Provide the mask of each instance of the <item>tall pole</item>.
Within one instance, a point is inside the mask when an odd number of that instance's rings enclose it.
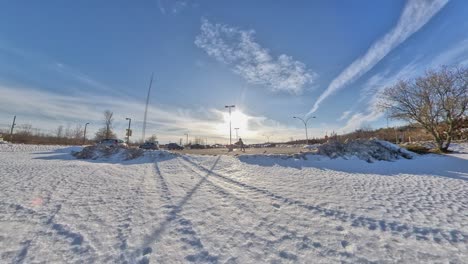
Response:
[[[16,122],[15,124],[16,119],[16,115],[15,114],[13,121],[12,126],[11,124],[10,136],[9,138],[10,142],[12,141],[14,126],[15,128]]]
[[[127,118],[125,119],[129,121],[129,123],[127,133],[127,144],[128,146],[129,142],[131,131],[130,133],[131,129],[130,131],[131,127],[131,118]],[[144,140],[144,137],[143,138]]]
[[[188,145],[188,133],[183,134],[186,135],[186,145]]]
[[[142,136],[142,140],[144,143],[145,139],[146,124],[147,118],[147,113],[148,107],[150,96],[151,89],[153,80],[154,73],[152,73],[149,85],[147,96],[145,109],[144,116],[143,127]]]
[[[86,123],[85,125],[83,139],[83,145],[85,145],[86,141],[86,137],[87,125],[90,123]]]
[[[235,105],[227,105],[224,107],[229,109],[229,130],[230,138],[229,145],[232,145],[232,135],[231,120],[231,109],[235,107]]]
[[[309,146],[308,131],[307,124],[310,119],[315,118],[316,118],[315,116],[309,117],[309,118],[305,120],[299,117],[294,116],[293,118],[298,119],[302,121],[305,127],[306,137],[307,146],[308,144]]]
[[[236,132],[236,139],[239,140],[238,132],[239,128],[234,128]]]

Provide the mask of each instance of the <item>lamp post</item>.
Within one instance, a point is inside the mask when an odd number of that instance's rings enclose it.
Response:
[[[129,122],[127,133],[127,146],[129,143],[130,136],[131,134],[131,129],[130,131],[131,127],[131,118],[128,118],[127,116],[126,120],[130,121]]]
[[[309,118],[305,120],[299,117],[294,116],[293,118],[301,120],[304,123],[306,135],[306,141],[308,146],[309,144],[308,136],[307,125],[308,121],[313,118],[317,118],[315,116],[309,117]]]
[[[86,141],[86,136],[87,126],[89,123],[89,122],[85,124],[84,132],[83,139],[83,145],[85,145]]]
[[[236,139],[239,140],[238,132],[239,128],[234,128],[236,132]]]
[[[227,105],[224,107],[229,109],[229,128],[230,132],[229,130],[230,138],[229,145],[232,145],[232,136],[231,121],[231,109],[235,107],[235,105]]]

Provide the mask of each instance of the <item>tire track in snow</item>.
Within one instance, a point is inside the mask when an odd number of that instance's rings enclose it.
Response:
[[[153,165],[148,169],[148,173],[144,173],[141,178],[137,193],[139,194],[139,202],[128,208],[130,208],[125,215],[123,223],[119,224],[118,239],[120,240],[119,249],[121,250],[121,254],[117,260],[122,263],[136,263],[137,256],[141,255],[138,263],[149,263],[148,257],[153,251],[151,247],[146,247],[142,250],[138,249],[137,250],[131,249],[128,244],[128,240],[130,237],[133,230],[132,224],[133,224],[135,215],[138,210],[143,221],[145,216],[153,216],[157,215],[156,208],[149,205],[154,203],[154,200],[148,197],[157,193],[155,189],[151,189],[151,185],[157,186],[155,180],[154,165]],[[156,157],[151,156],[153,159],[152,163],[154,164],[156,160]],[[146,208],[142,210],[138,205],[138,203]],[[141,224],[147,224],[146,222]]]
[[[208,172],[227,183],[264,196],[288,206],[295,206],[300,207],[317,215],[328,218],[344,222],[350,223],[352,227],[357,227],[366,228],[372,231],[377,231],[388,232],[394,235],[399,235],[405,238],[413,237],[417,240],[427,240],[431,239],[438,243],[445,241],[452,244],[468,242],[468,235],[458,230],[446,230],[438,228],[414,226],[409,224],[401,223],[397,221],[387,221],[383,219],[377,219],[370,217],[355,214],[333,209],[329,209],[314,205],[308,204],[302,201],[289,198],[274,193],[268,190],[250,185],[212,171],[201,165],[197,164],[185,156],[182,156],[183,159],[204,172]]]
[[[200,237],[193,228],[193,224],[190,220],[183,217],[180,214],[187,203],[198,190],[202,184],[206,181],[206,177],[202,179],[177,203],[173,201],[171,192],[168,184],[160,168],[157,159],[154,163],[155,178],[159,184],[157,184],[161,192],[161,199],[166,202],[165,208],[169,210],[166,214],[166,216],[161,224],[148,235],[144,239],[144,241],[140,247],[133,253],[135,260],[139,258],[138,263],[142,264],[149,263],[149,255],[153,252],[153,248],[151,245],[158,241],[167,230],[171,224],[175,223],[175,229],[181,237],[180,241],[184,243],[185,247],[190,248],[198,253],[185,256],[185,260],[189,262],[201,262],[218,263],[218,257],[211,254],[205,249]]]
[[[223,197],[228,197],[237,202],[231,203],[231,204],[237,207],[242,212],[247,212],[254,217],[250,219],[257,219],[259,224],[254,228],[257,229],[262,227],[269,232],[273,227],[276,231],[284,233],[277,239],[273,240],[257,236],[255,233],[247,232],[240,230],[235,232],[242,232],[245,237],[252,238],[263,242],[266,247],[263,251],[268,251],[272,247],[279,245],[287,241],[295,241],[297,250],[311,250],[317,253],[318,256],[325,256],[334,258],[341,257],[345,258],[353,263],[376,263],[363,257],[358,256],[346,251],[341,251],[325,247],[320,242],[311,240],[307,235],[301,235],[295,230],[290,230],[287,226],[283,226],[269,221],[262,217],[256,212],[256,208],[251,208],[252,204],[244,201],[249,194],[243,190],[234,189],[223,186],[221,182],[217,183],[210,180],[205,181],[217,192]],[[192,172],[199,177],[204,177],[201,173],[196,171],[198,166],[194,166],[193,163],[189,162],[186,157],[177,160],[183,167]],[[277,255],[284,260],[295,261],[299,261],[296,255],[290,252],[280,250]],[[227,243],[221,250],[230,246]],[[289,214],[289,217],[294,218],[294,216]],[[338,258],[336,261],[343,260]],[[275,204],[270,206],[276,207]],[[210,169],[213,170],[214,166]]]
[[[62,204],[56,204],[51,212],[47,213],[41,213],[44,215],[39,219],[44,219],[46,220],[37,224],[41,224],[39,230],[36,230],[32,237],[21,242],[23,246],[13,260],[14,263],[23,263],[27,256],[30,248],[39,237],[44,238],[49,238],[48,234],[54,234],[66,241],[72,249],[70,250],[82,259],[84,254],[90,255],[88,261],[92,261],[96,259],[96,250],[84,240],[84,237],[79,233],[71,230],[65,226],[55,221],[55,217],[58,215],[62,208]],[[72,181],[63,181],[71,175],[67,175],[56,181],[54,191],[62,182],[66,182],[71,191],[60,201],[67,201],[75,192],[75,191],[80,189],[79,186],[84,185],[80,182],[69,183]],[[21,212],[30,213],[32,210],[22,206],[16,206],[16,212]],[[105,166],[100,166],[87,175],[89,177]],[[72,188],[72,184],[74,186],[78,185],[78,188]],[[50,196],[54,193],[48,192]],[[48,197],[47,202],[52,198]]]

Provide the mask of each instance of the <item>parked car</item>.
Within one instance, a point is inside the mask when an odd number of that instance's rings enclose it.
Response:
[[[206,147],[204,145],[198,144],[194,144],[190,146],[190,149],[205,149]]]
[[[128,147],[128,146],[123,140],[117,139],[103,139],[97,144],[101,146],[116,147]]]
[[[166,145],[166,148],[169,150],[182,150],[185,148],[175,143],[170,143]]]
[[[158,142],[146,142],[138,147],[141,149],[155,150],[159,150],[159,146]]]

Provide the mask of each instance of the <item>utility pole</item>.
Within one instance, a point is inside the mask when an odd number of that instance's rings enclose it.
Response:
[[[293,118],[301,120],[304,123],[306,135],[306,141],[308,146],[309,144],[308,136],[307,125],[308,121],[313,118],[316,118],[316,116],[309,117],[309,118],[305,120],[301,118],[294,116]]]
[[[146,124],[147,118],[147,113],[148,107],[150,96],[151,88],[152,86],[154,73],[152,73],[148,90],[147,96],[145,109],[144,116],[143,127],[142,136],[142,140],[144,143],[145,139]]]
[[[89,123],[89,122],[85,124],[84,132],[83,141],[83,145],[85,145],[86,140],[86,136],[87,126]]]
[[[239,140],[238,132],[239,128],[234,128],[236,132],[236,139]]]
[[[229,109],[229,128],[230,132],[229,130],[230,138],[229,145],[232,145],[232,136],[231,121],[231,109],[235,107],[235,105],[227,105],[224,107]]]
[[[16,116],[15,114],[12,125],[11,126],[10,135],[9,139],[11,143],[12,141],[13,135],[13,131],[16,124],[15,122],[16,120]]]
[[[129,123],[127,131],[127,145],[129,144],[129,140],[131,135],[131,118],[127,118],[125,119],[129,121]],[[143,138],[144,140],[144,137]]]

